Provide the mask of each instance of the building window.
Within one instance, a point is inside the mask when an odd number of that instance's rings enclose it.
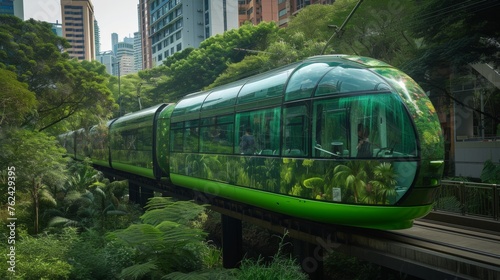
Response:
[[[281,17],[287,14],[287,9],[286,8],[279,11],[279,17]]]

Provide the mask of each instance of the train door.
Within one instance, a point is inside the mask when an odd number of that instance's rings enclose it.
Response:
[[[315,103],[314,111],[313,130],[314,139],[313,140],[313,157],[346,157],[350,156],[351,145],[350,141],[349,108],[339,108],[338,104],[338,100],[330,100],[326,101],[319,101]]]
[[[294,157],[295,156],[303,157],[309,154],[308,144],[309,127],[310,121],[308,111],[306,104],[284,108],[284,123],[283,132],[282,155]]]

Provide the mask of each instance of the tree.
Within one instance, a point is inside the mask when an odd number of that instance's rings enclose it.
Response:
[[[236,29],[231,30],[226,32],[222,35],[217,35],[209,38],[202,42],[198,49],[186,49],[177,55],[168,58],[161,69],[164,79],[158,82],[156,89],[151,91],[153,95],[161,96],[163,100],[173,102],[187,94],[198,91],[209,85],[222,73],[227,69],[228,65],[241,61],[248,53],[240,50],[262,50],[267,46],[272,35],[279,30],[276,24],[263,22],[256,26],[248,24]]]
[[[425,75],[430,70],[440,68],[447,68],[462,69],[470,63],[483,62],[494,62],[498,67],[500,60],[498,54],[500,50],[500,31],[497,27],[498,23],[498,10],[494,8],[498,6],[498,2],[494,0],[479,1],[455,0],[434,0],[423,2],[417,5],[408,26],[414,37],[421,39],[421,46],[416,54],[416,59],[408,65],[408,70],[418,81],[425,81]]]
[[[93,120],[93,123],[98,122],[98,116],[105,118],[110,117],[114,101],[108,88],[106,87],[107,79],[104,65],[95,61],[93,62],[72,60],[59,68],[59,79],[54,86],[46,88],[38,92],[37,97],[39,101],[38,115],[33,121],[37,121],[37,128],[41,131],[73,116],[78,116],[79,119]]]
[[[0,69],[0,88],[2,89],[0,92],[0,127],[4,125],[11,126],[16,126],[21,124],[25,116],[31,112],[36,107],[36,100],[34,94],[27,89],[27,85],[18,81],[15,73],[4,69]]]
[[[50,24],[31,19],[24,22],[13,16],[0,15],[0,66],[16,73],[19,81],[28,85],[28,90],[35,93],[38,105],[35,112],[25,116],[23,125],[40,131],[45,130],[78,113],[85,113],[86,117],[99,116],[104,116],[110,111],[113,104],[111,93],[106,86],[108,76],[102,63],[71,60],[66,52],[60,51],[70,46],[65,39],[57,36],[52,32]]]
[[[36,132],[13,128],[6,131],[0,137],[0,142],[2,145],[2,152],[0,155],[0,165],[2,170],[7,170],[7,167],[14,167],[16,176],[16,192],[24,192],[29,194],[32,203],[34,226],[33,233],[38,235],[39,229],[39,213],[40,205],[43,199],[54,200],[46,189],[51,188],[57,188],[62,187],[65,177],[66,166],[67,160],[63,157],[65,150],[59,146],[54,138],[40,132]]]
[[[488,89],[483,85],[485,100],[489,100],[483,110],[479,105],[475,107],[459,100],[452,95],[450,85],[457,83],[452,78],[462,77],[471,74],[471,64],[480,63],[488,63],[497,68],[500,64],[500,31],[497,27],[498,23],[498,1],[491,0],[479,1],[469,1],[463,0],[455,1],[447,0],[443,1],[434,0],[416,5],[408,27],[413,37],[418,39],[419,47],[415,49],[413,58],[403,65],[402,69],[412,76],[425,90],[431,92],[430,98],[437,104],[442,104],[441,110],[446,110],[450,101],[473,110],[476,114],[485,116],[493,135],[495,128],[500,121],[500,117],[494,112],[499,103],[498,88]],[[480,79],[475,79],[478,84],[485,83]]]

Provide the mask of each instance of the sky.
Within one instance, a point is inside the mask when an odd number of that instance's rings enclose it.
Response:
[[[117,33],[120,42],[125,37],[133,37],[134,32],[138,32],[137,5],[140,0],[91,0],[94,7],[95,18],[98,22],[100,30],[101,51],[111,50],[111,33]],[[24,0],[24,16],[25,20],[32,18],[38,20],[53,23],[57,21],[61,24],[61,11],[60,0]]]

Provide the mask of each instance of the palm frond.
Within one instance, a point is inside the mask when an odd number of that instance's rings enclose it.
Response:
[[[40,190],[39,193],[40,200],[53,206],[57,206],[57,202],[52,194],[45,188],[44,188]]]
[[[115,236],[128,243],[132,245],[139,245],[146,244],[153,247],[162,243],[162,237],[163,233],[158,229],[152,225],[144,224],[136,224],[128,227],[128,228],[111,233],[110,235]]]
[[[188,273],[177,272],[173,272],[166,275],[161,278],[165,280],[169,279],[172,280],[221,280],[223,279],[228,280],[237,279],[237,275],[238,271],[237,269],[212,269],[210,270],[205,270]]]
[[[148,274],[156,270],[157,266],[154,261],[150,261],[148,262],[134,265],[123,269],[120,275],[120,278],[129,279],[140,279],[144,277]]]
[[[52,218],[48,224],[50,226],[63,226],[67,227],[68,226],[72,226],[76,227],[80,224],[76,221],[62,217],[58,216],[53,218]]]
[[[128,213],[129,212],[118,210],[108,210],[110,211],[106,211],[106,215],[115,215],[113,216],[127,215]]]
[[[174,201],[170,198],[162,197],[154,197],[148,202],[147,209],[146,213],[141,216],[142,222],[150,224],[157,225],[165,221],[172,221],[181,224],[187,224],[187,222],[191,221],[200,215],[206,209],[202,206],[194,203],[190,201]]]

